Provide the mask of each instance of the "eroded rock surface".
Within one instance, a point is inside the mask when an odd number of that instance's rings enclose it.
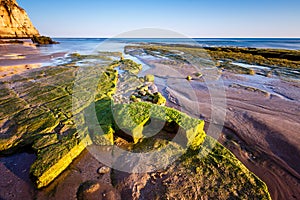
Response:
[[[117,71],[113,70],[111,66],[81,68],[74,66],[59,66],[55,67],[48,67],[36,69],[19,75],[15,75],[1,80],[1,93],[0,98],[1,106],[0,119],[1,123],[0,142],[0,150],[1,154],[10,154],[28,147],[36,151],[37,155],[37,159],[31,167],[31,172],[38,188],[46,186],[62,172],[85,148],[91,141],[86,128],[80,128],[85,122],[84,110],[93,102],[105,98],[110,98],[115,89],[117,78]],[[95,85],[91,89],[88,84]]]
[[[32,70],[22,74],[1,79],[1,93],[0,98],[1,106],[0,121],[1,119],[0,154],[12,154],[25,148],[33,149],[37,155],[37,160],[32,164],[30,172],[37,187],[48,192],[45,194],[36,194],[44,198],[68,196],[69,199],[84,198],[119,199],[118,191],[124,199],[142,199],[173,198],[177,199],[206,198],[212,198],[221,195],[225,198],[243,198],[247,195],[254,198],[266,199],[270,198],[266,185],[246,168],[225,148],[209,137],[205,137],[203,129],[203,120],[195,119],[174,109],[143,102],[121,105],[114,105],[112,98],[117,86],[117,72],[114,68],[119,65],[120,61],[113,64],[106,62],[77,68],[73,62],[64,66],[48,67]],[[108,177],[110,173],[98,174],[99,168],[104,166],[97,162],[92,156],[80,164],[87,167],[92,159],[96,166],[92,166],[94,177],[80,178],[84,170],[79,165],[81,161],[77,160],[78,164],[72,162],[93,141],[95,148],[102,148],[104,144],[111,148],[112,143],[125,150],[112,168],[117,169],[121,167],[134,167],[129,174],[110,169],[112,182],[116,189],[112,188],[110,180],[106,182],[94,180],[103,177]],[[126,159],[127,154],[138,152],[143,154],[140,161],[150,152],[154,152],[149,162],[144,164],[146,172],[136,176],[133,172],[140,170],[135,159]],[[155,171],[155,160],[168,164],[161,171]],[[73,55],[73,60],[78,61],[82,59],[97,58],[97,56],[87,56]],[[72,184],[71,193],[65,194],[62,186]],[[74,174],[82,181],[80,186],[74,179]],[[96,125],[101,126],[103,133],[100,132]],[[147,127],[151,124],[155,125],[148,130]],[[158,135],[152,128],[158,128]],[[91,111],[96,112],[95,116],[91,115]],[[119,155],[114,151],[110,155]]]

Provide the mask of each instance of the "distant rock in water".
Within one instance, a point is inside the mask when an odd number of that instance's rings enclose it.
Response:
[[[33,36],[32,38],[32,42],[37,44],[40,45],[56,44],[60,43],[53,40],[49,37],[45,36]]]
[[[0,38],[27,38],[35,36],[39,36],[39,34],[38,30],[34,27],[25,10],[18,5],[16,1],[17,0],[0,0]]]

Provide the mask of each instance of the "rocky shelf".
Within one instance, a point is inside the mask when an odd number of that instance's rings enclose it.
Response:
[[[221,196],[225,198],[249,198],[270,199],[266,185],[252,173],[225,148],[203,132],[204,121],[193,118],[174,109],[146,102],[141,102],[126,104],[114,104],[113,95],[117,90],[118,82],[118,71],[114,68],[122,66],[124,70],[131,71],[131,75],[143,82],[144,81],[135,75],[142,68],[131,61],[126,61],[122,59],[112,62],[108,55],[98,55],[84,56],[71,54],[72,62],[63,66],[45,67],[31,70],[24,73],[1,79],[0,102],[1,109],[0,116],[0,154],[4,156],[28,149],[33,149],[37,157],[30,170],[31,176],[37,188],[46,187],[63,172],[82,151],[89,145],[99,146],[104,145],[109,146],[116,145],[128,152],[158,152],[155,156],[164,155],[160,159],[165,163],[172,161],[168,167],[156,172],[140,174],[132,178],[133,174],[113,170],[111,177],[114,186],[121,194],[121,198],[132,197],[150,197],[154,199],[159,197],[174,198],[197,198],[202,195],[211,198]],[[92,57],[102,60],[101,64],[96,64],[78,67],[76,63]],[[140,187],[135,194],[128,192],[128,187],[133,190],[134,185],[132,181],[137,182],[144,180],[143,175],[148,177],[144,186]],[[148,127],[150,123],[161,128],[158,134],[153,133]],[[127,165],[130,160],[124,161],[122,155],[119,161],[120,165]],[[177,160],[172,160],[175,155],[179,155]],[[155,178],[150,185],[150,176]],[[98,130],[97,125],[101,126],[101,131]],[[154,188],[156,192],[149,193]],[[95,117],[90,113],[95,112]],[[154,157],[153,162],[158,159]]]

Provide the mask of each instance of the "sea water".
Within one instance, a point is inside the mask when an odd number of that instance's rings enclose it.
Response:
[[[207,39],[203,38],[156,38],[152,39],[144,38],[111,38],[113,39],[105,38],[54,38],[54,40],[60,42],[60,44],[52,45],[47,45],[40,48],[43,53],[47,53],[63,52],[70,53],[77,52],[83,54],[89,54],[94,52],[98,49],[104,51],[120,51],[124,46],[129,44],[144,43],[151,43],[174,44],[181,44],[196,45],[200,47],[216,47],[220,46],[231,47],[240,47],[263,48],[285,49],[296,50],[300,50],[300,39],[294,38],[243,38],[245,39],[237,38],[221,38],[223,39],[211,38]],[[105,44],[107,46],[104,48]],[[108,44],[109,42],[110,46]]]

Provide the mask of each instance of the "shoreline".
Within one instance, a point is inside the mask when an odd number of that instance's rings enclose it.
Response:
[[[283,133],[292,138],[298,137],[291,130],[298,130],[300,122],[297,119],[297,113],[293,115],[293,110],[297,111],[297,107],[300,97],[297,91],[300,87],[297,83],[294,84],[292,94],[284,94],[297,103],[296,105],[284,104],[285,99],[281,99],[273,95],[265,96],[258,92],[248,91],[246,87],[229,87],[232,82],[240,81],[246,78],[226,71],[221,75],[225,81],[227,97],[229,101],[226,109],[228,114],[225,125],[225,129],[220,138],[216,138],[232,152],[253,172],[265,182],[267,183],[273,199],[278,199],[297,196],[300,192],[297,188],[299,188],[299,181],[297,184],[297,176],[299,179],[299,170],[297,166],[299,154],[287,156],[296,151],[287,150],[285,147],[280,147],[282,151],[277,150],[274,148],[282,143],[294,147],[300,146],[299,141],[291,141],[291,139],[282,137]],[[196,96],[199,101],[198,105],[201,109],[201,113],[195,113],[196,117],[200,114],[209,123],[210,109],[210,103],[206,100],[210,98],[201,79],[193,79],[189,83],[195,91]],[[158,60],[141,60],[145,63],[150,66],[156,65],[156,68],[151,68],[146,72],[153,74],[162,79],[165,76],[177,80],[183,81],[187,75],[191,74],[191,69],[187,68],[177,69],[167,69],[162,73],[160,64]],[[170,87],[169,91],[176,91],[175,96],[182,105],[186,105],[182,109],[188,113],[193,114],[193,108],[186,97],[185,89],[181,84],[176,87]],[[34,61],[51,60],[49,55],[44,57],[38,51],[28,55]],[[290,88],[290,83],[282,81],[273,83],[275,87]],[[173,84],[172,79],[167,82],[163,82],[157,85],[161,93],[165,93],[165,83]],[[290,127],[280,127],[272,125],[280,122],[284,116],[285,123],[289,122]],[[12,61],[24,62],[28,59],[26,57],[19,60],[12,59]],[[174,107],[178,106],[169,101],[167,106]],[[267,131],[270,131],[276,135],[271,136]],[[285,93],[282,88],[278,93]],[[16,73],[22,73],[22,70],[17,70]],[[251,148],[256,145],[260,148]],[[260,173],[262,168],[265,173]],[[298,122],[294,124],[288,121]],[[264,130],[267,126],[268,130]],[[271,109],[275,107],[278,109]],[[296,173],[296,175],[290,176]],[[281,158],[286,157],[286,159]]]
[[[27,42],[21,43],[10,43],[0,44],[0,78],[10,76],[24,72],[34,68],[38,68],[43,66],[43,63],[51,62],[51,60],[58,58],[63,57],[68,53],[64,52],[61,52],[49,54],[45,54],[41,53],[39,49],[36,45],[31,42]]]

